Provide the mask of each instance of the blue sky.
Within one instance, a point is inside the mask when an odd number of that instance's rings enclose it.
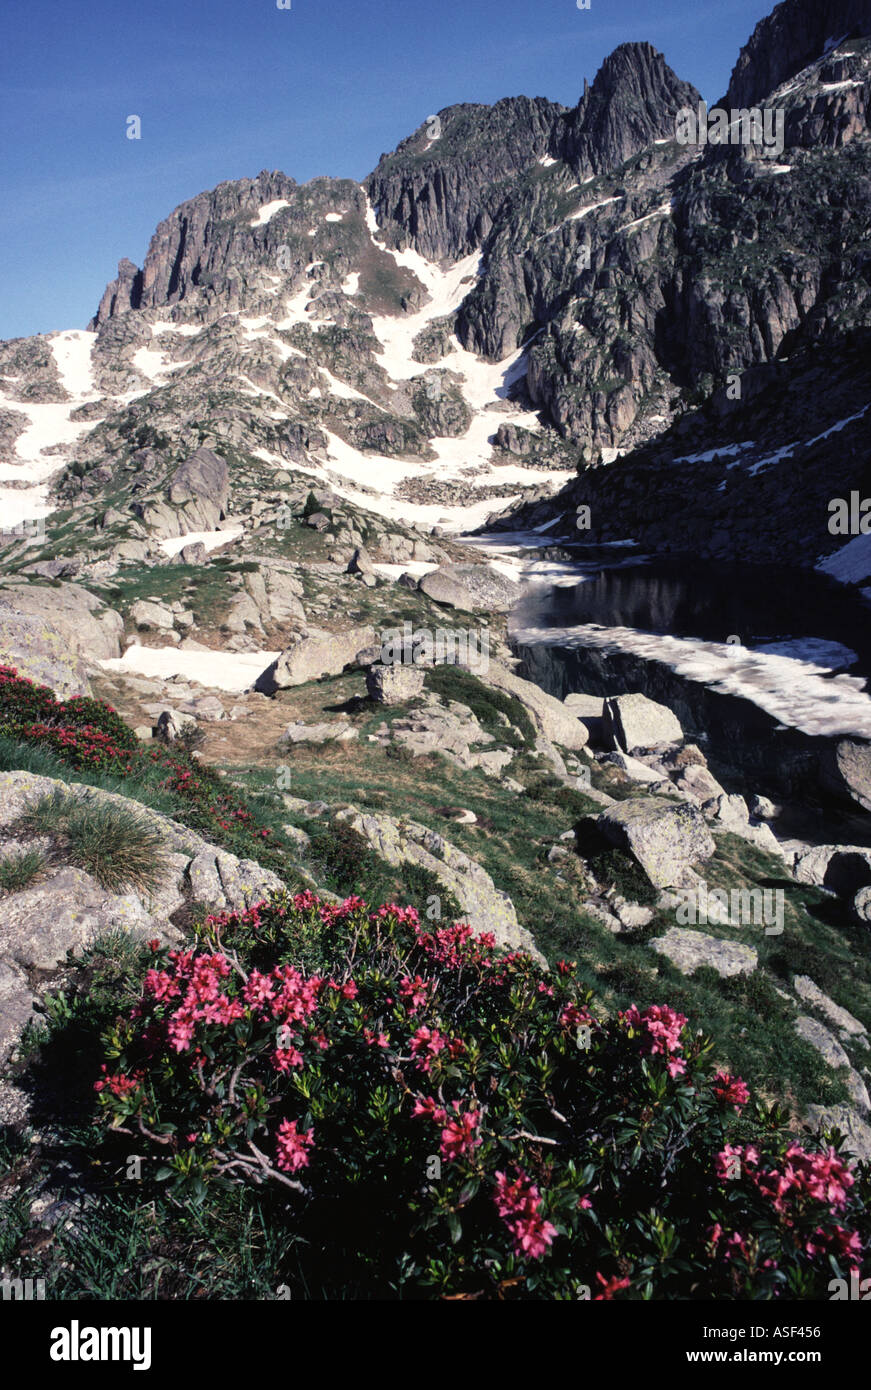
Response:
[[[681,77],[694,83],[711,103],[723,94],[736,56],[757,21],[773,8],[769,0],[725,0],[703,7],[688,0],[592,0],[588,11],[569,0],[294,0],[286,11],[271,0],[1,0],[0,43],[0,339],[85,325],[122,255],[141,265],[155,225],[182,201],[224,180],[280,168],[301,182],[322,174],[359,179],[431,113],[458,101],[492,102],[510,94],[542,95],[572,106],[607,54],[622,41],[649,40]],[[142,140],[125,138],[129,115],[141,117]]]

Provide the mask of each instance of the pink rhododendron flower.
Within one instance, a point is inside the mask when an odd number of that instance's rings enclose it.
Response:
[[[618,1291],[630,1287],[630,1282],[628,1278],[620,1279],[614,1276],[607,1280],[601,1273],[597,1272],[596,1277],[599,1282],[602,1286],[602,1292],[594,1296],[594,1301],[610,1301]]]
[[[303,1065],[303,1056],[295,1047],[284,1049],[280,1048],[273,1051],[271,1055],[271,1060],[276,1070],[283,1073],[294,1067]]]
[[[285,1119],[280,1123],[276,1140],[277,1158],[277,1166],[286,1171],[295,1172],[309,1164],[308,1150],[313,1146],[313,1127],[302,1133],[297,1130],[297,1122]]]
[[[434,1097],[416,1097],[413,1112],[414,1116],[424,1115],[432,1119],[437,1123],[442,1124],[447,1120],[447,1114],[444,1108],[439,1106]]]
[[[407,1001],[409,1006],[409,1013],[413,1013],[420,1007],[427,1003],[430,996],[431,988],[430,984],[417,974],[413,980],[407,976],[402,977],[400,981],[400,997]]]
[[[418,1059],[417,1064],[422,1071],[429,1072],[433,1060],[447,1045],[448,1040],[438,1030],[423,1026],[416,1030],[412,1037],[410,1047],[412,1057]]]
[[[748,1088],[741,1078],[733,1077],[727,1073],[719,1072],[714,1078],[711,1084],[715,1094],[719,1100],[725,1104],[732,1104],[737,1109],[748,1102],[750,1097]]]
[[[460,1112],[460,1102],[454,1101],[451,1106],[455,1113],[455,1118],[448,1118],[441,1132],[440,1153],[448,1161],[453,1161],[470,1152],[483,1142],[477,1135],[477,1128],[480,1117],[480,1111]]]
[[[504,1220],[514,1239],[516,1254],[530,1258],[540,1258],[548,1248],[557,1232],[556,1226],[544,1219],[541,1213],[541,1197],[537,1187],[522,1170],[518,1170],[516,1177],[512,1180],[503,1172],[497,1170],[494,1200],[500,1217]]]

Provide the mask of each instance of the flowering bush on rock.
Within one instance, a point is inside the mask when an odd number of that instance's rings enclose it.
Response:
[[[52,691],[20,676],[13,667],[0,666],[0,733],[23,743],[47,749],[76,770],[108,773],[119,778],[153,776],[159,785],[185,801],[185,821],[196,829],[209,833],[241,856],[255,854],[268,868],[272,860],[267,843],[271,835],[270,828],[258,826],[251,811],[227,794],[217,773],[198,765],[188,754],[169,748],[143,746],[121,717],[105,702],[80,696],[59,702]]]
[[[156,950],[137,1005],[106,1034],[106,1060],[96,1088],[102,1122],[145,1146],[154,1176],[188,1200],[206,1198],[213,1185],[250,1184],[277,1197],[272,1219],[291,1224],[313,1281],[343,1280],[363,1295],[471,1298],[825,1298],[828,1279],[861,1269],[868,1243],[868,1167],[851,1168],[838,1151],[838,1135],[822,1152],[799,1143],[787,1132],[785,1112],[752,1100],[744,1081],[712,1066],[712,1044],[666,1004],[597,1019],[569,961],[548,973],[524,954],[503,951],[462,923],[427,931],[413,909],[389,905],[372,912],[358,897],[334,907],[305,892],[207,919],[187,950]]]

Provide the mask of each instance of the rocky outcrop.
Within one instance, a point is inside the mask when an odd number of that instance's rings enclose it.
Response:
[[[736,942],[714,937],[708,934],[683,927],[673,927],[661,937],[650,940],[651,948],[664,955],[684,974],[691,974],[700,967],[711,967],[723,978],[752,973],[757,967],[758,954],[755,948]]]
[[[587,728],[568,711],[564,705],[532,682],[519,677],[498,661],[490,660],[485,670],[475,671],[485,683],[514,697],[526,708],[536,728],[545,739],[564,748],[575,751],[585,747],[588,741]]]
[[[634,42],[622,44],[605,59],[592,84],[574,110],[559,122],[552,141],[552,151],[569,164],[578,176],[587,177],[617,169],[640,150],[650,146],[656,139],[673,139],[676,114],[684,107],[696,107],[701,96],[694,86],[679,79],[651,44]]]
[[[150,891],[109,892],[90,874],[77,867],[54,863],[29,887],[0,897],[0,1041],[10,1048],[31,1011],[32,996],[25,972],[52,969],[64,960],[68,951],[77,953],[109,931],[122,931],[140,940],[156,939],[177,943],[183,935],[171,920],[176,911],[192,901],[212,910],[245,907],[280,890],[284,886],[278,876],[250,860],[239,860],[170,818],[115,793],[22,772],[0,772],[0,856],[18,849],[11,832],[27,807],[44,794],[65,790],[94,804],[113,804],[134,812],[143,827],[160,835],[158,882]]]
[[[78,585],[57,581],[54,586],[7,584],[0,587],[0,663],[16,667],[23,676],[50,687],[61,698],[91,693],[87,672],[90,663],[119,656],[124,619],[95,595]]]
[[[211,531],[223,519],[229,498],[230,482],[229,468],[225,460],[209,449],[199,448],[178,466],[169,481],[169,501],[183,507],[191,523],[190,530]]]
[[[419,581],[419,589],[435,602],[467,612],[506,612],[517,602],[521,592],[519,584],[490,565],[452,563],[444,564],[422,576]]]
[[[65,635],[47,619],[17,612],[0,599],[0,663],[16,668],[21,676],[51,688],[59,698],[66,699],[75,696],[92,694],[85,664],[76,649],[71,649]]]
[[[723,104],[739,108],[758,104],[765,96],[822,55],[835,40],[848,36],[871,34],[871,14],[867,0],[835,0],[823,7],[810,0],[785,0],[758,23],[748,42],[742,49],[735,65]]]
[[[445,108],[379,161],[365,185],[388,244],[401,247],[411,245],[429,260],[458,259],[483,243],[505,193],[505,181],[527,169],[548,152],[555,124],[566,109],[544,99],[519,98],[504,99],[491,107],[467,104]]]
[[[638,751],[665,747],[683,742],[683,731],[679,721],[670,709],[650,699],[640,692],[634,692],[604,700],[603,723],[604,738],[612,740],[612,746],[629,754]]]
[[[841,797],[850,799],[865,810],[871,810],[871,742],[855,739],[842,739],[826,750],[821,762],[821,768],[823,785]]]
[[[846,1068],[845,1082],[853,1104],[866,1114],[871,1108],[871,1103],[865,1083],[860,1074],[853,1068],[848,1055],[832,1032],[816,1019],[808,1015],[802,1015],[796,1020],[795,1029],[798,1036],[816,1050],[833,1069]]]
[[[497,945],[524,951],[545,963],[530,933],[518,923],[515,910],[508,895],[496,889],[492,879],[478,863],[460,851],[436,832],[414,821],[398,821],[388,816],[363,813],[352,808],[336,813],[336,818],[350,824],[390,864],[410,863],[419,865],[431,871],[455,897],[462,910],[463,918],[476,934],[492,932]]]
[[[425,671],[413,666],[401,664],[391,665],[382,665],[378,663],[368,668],[366,675],[367,694],[375,703],[390,706],[403,704],[420,696],[423,692],[425,677]]]

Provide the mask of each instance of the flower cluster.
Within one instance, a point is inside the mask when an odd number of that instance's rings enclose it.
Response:
[[[276,1137],[277,1167],[285,1171],[295,1172],[309,1164],[309,1151],[313,1144],[313,1129],[299,1133],[296,1121],[285,1119],[280,1123]]]
[[[252,812],[227,793],[216,773],[195,765],[187,755],[159,746],[142,748],[133,732],[107,703],[81,695],[62,702],[48,689],[20,676],[13,666],[0,666],[0,731],[19,741],[46,748],[77,770],[109,773],[120,778],[149,774],[160,778],[160,785],[186,802],[185,818],[192,827],[204,830],[236,852],[269,859],[271,829],[258,825]]]
[[[503,1171],[496,1171],[496,1192],[494,1198],[499,1216],[504,1220],[514,1240],[516,1254],[527,1258],[537,1259],[545,1253],[557,1232],[557,1228],[543,1217],[541,1212],[542,1200],[538,1189],[522,1170],[518,1170],[516,1177],[511,1181]]]
[[[686,1060],[676,1055],[681,1049],[681,1032],[687,1022],[687,1018],[666,1005],[653,1005],[642,1011],[633,1005],[620,1016],[633,1030],[642,1029],[647,1035],[645,1050],[651,1056],[664,1056],[669,1074],[673,1078],[684,1072],[686,1068]]]
[[[738,1077],[733,1077],[727,1073],[719,1072],[713,1079],[711,1084],[714,1094],[722,1104],[733,1105],[737,1111],[749,1101],[749,1089],[742,1079]]]

